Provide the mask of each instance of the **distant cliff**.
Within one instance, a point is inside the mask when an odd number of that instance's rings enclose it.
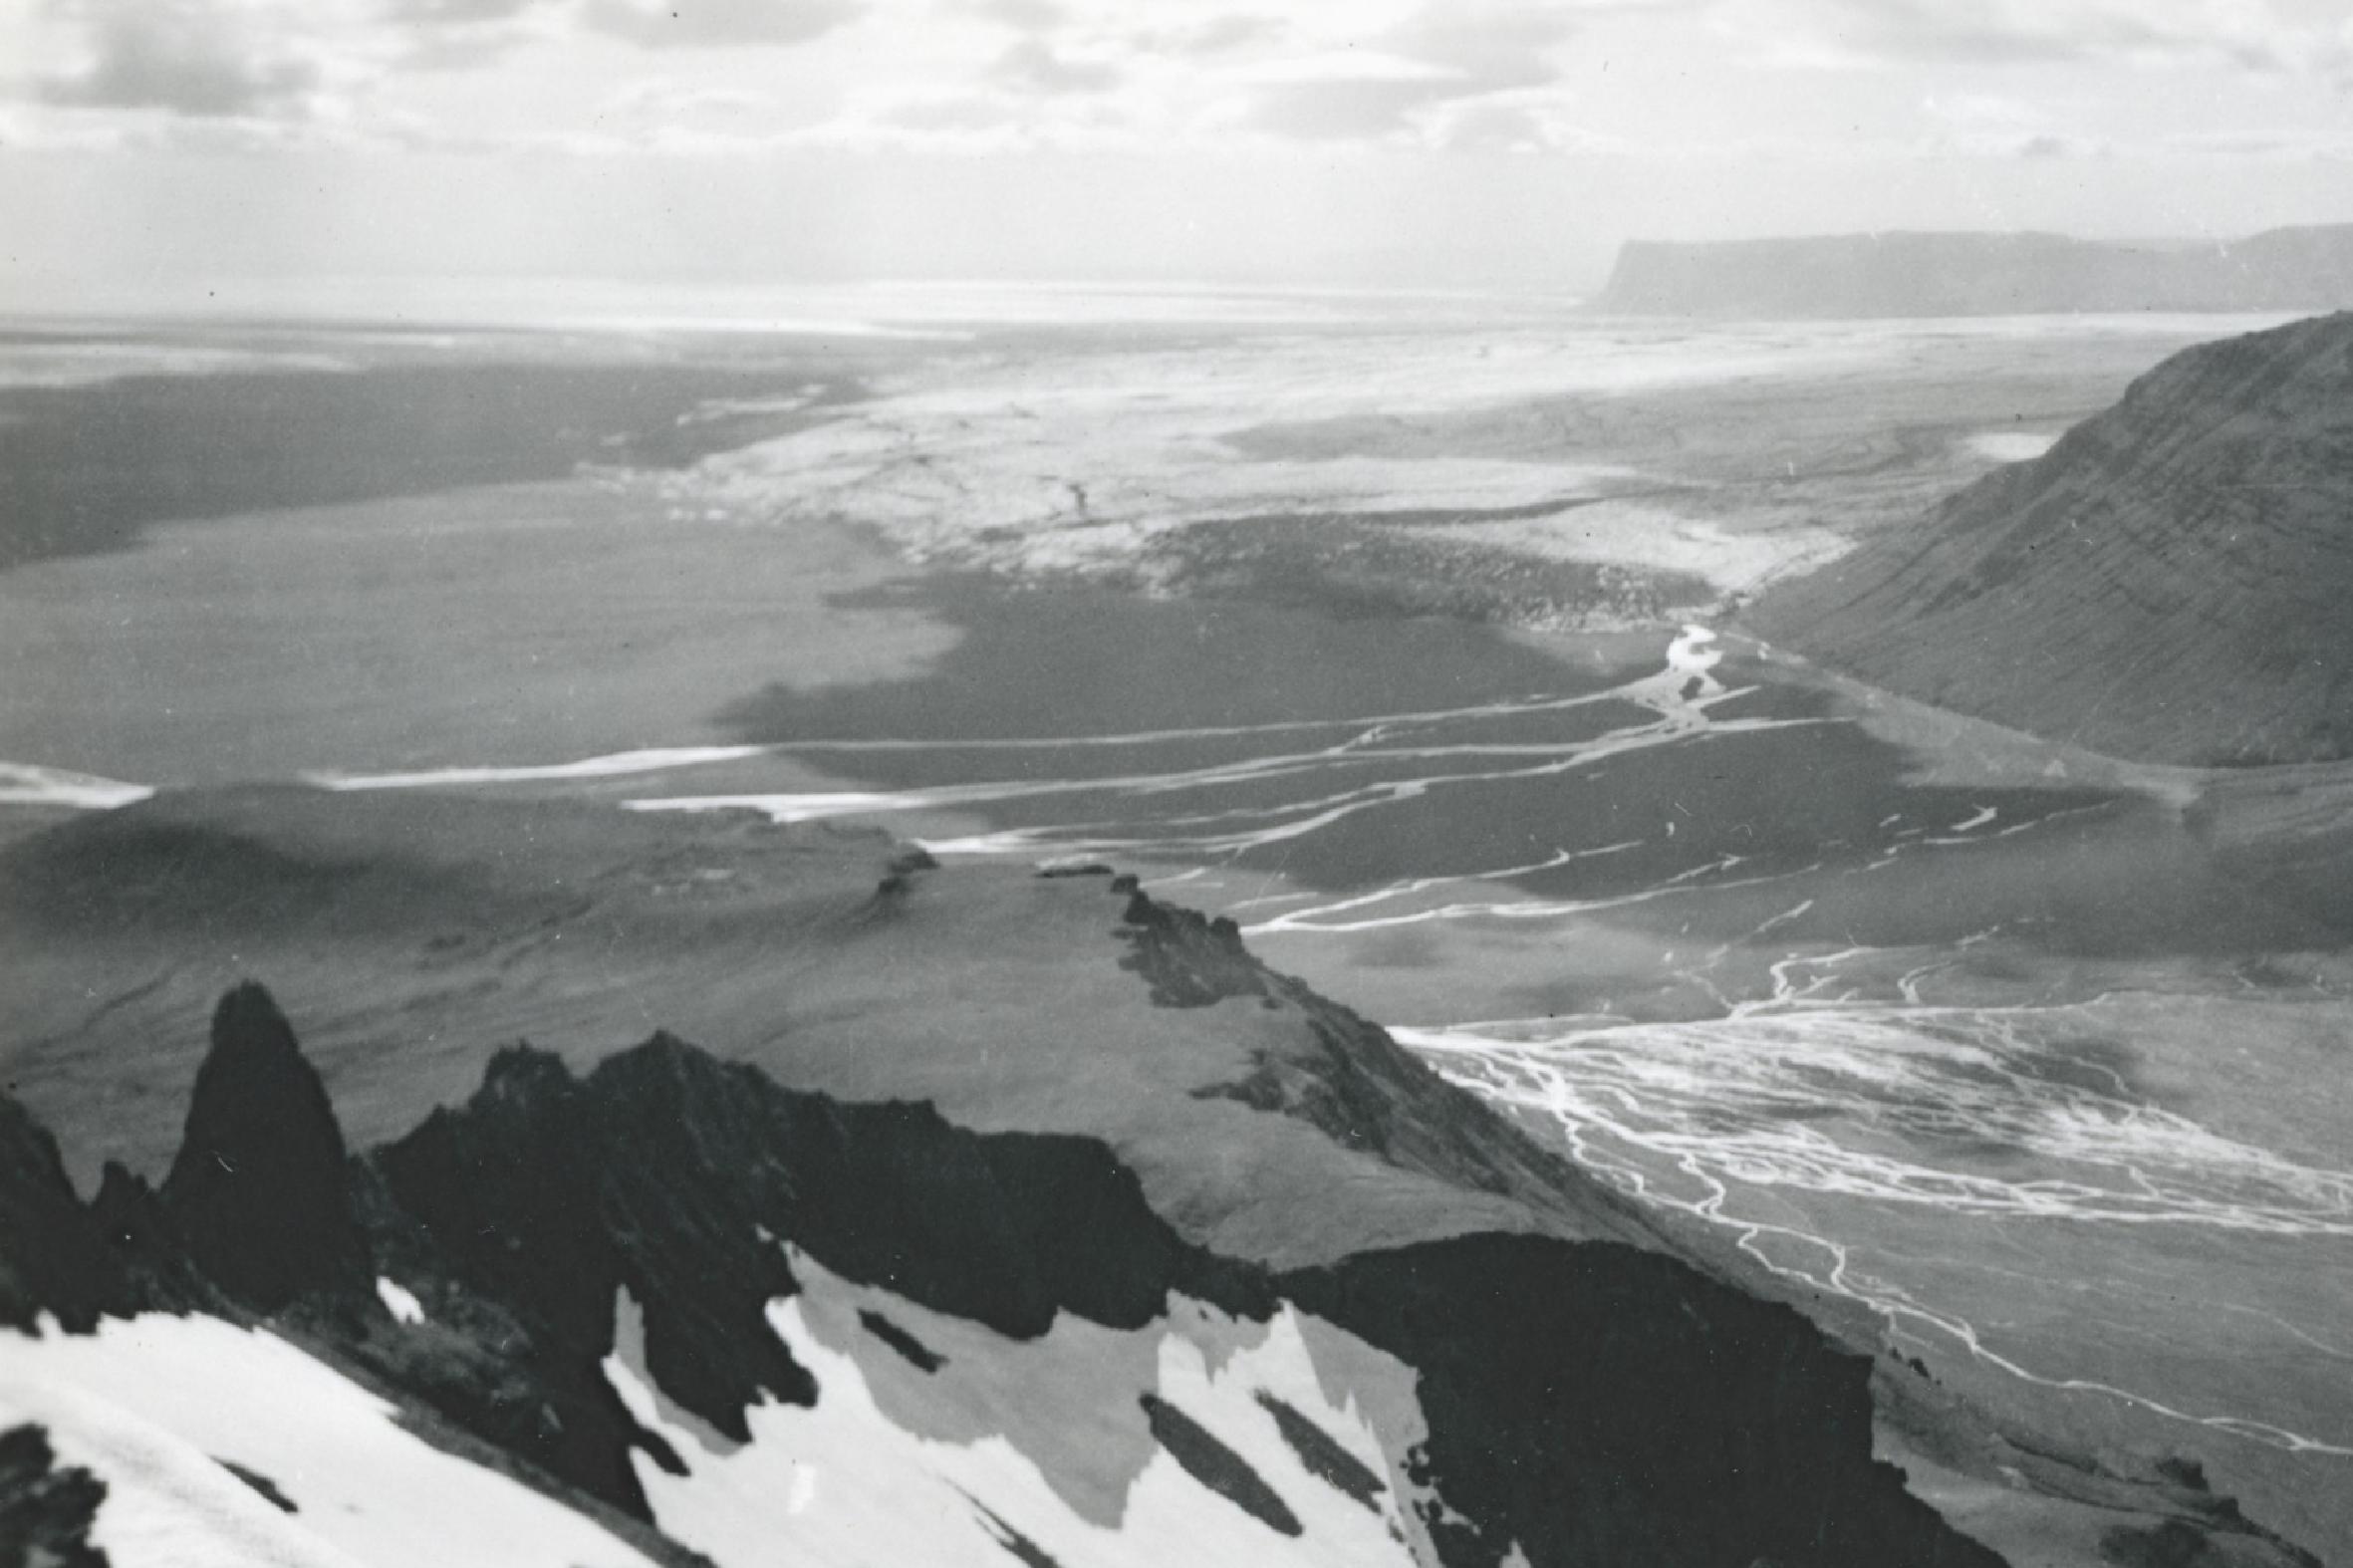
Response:
[[[1962,712],[2123,757],[2183,764],[2255,764],[2353,756],[2353,313],[2341,314],[2197,347],[2171,358],[2134,385],[2116,407],[2074,428],[2044,457],[1994,472],[1910,528],[1893,530],[1827,570],[1766,596],[1748,620],[1764,636],[1881,686]]]
[[[2158,311],[2315,311],[2353,307],[2353,224],[2276,229],[2228,243],[2174,246],[2089,241],[2045,233],[1886,233],[1702,243],[1632,242],[1623,247],[1610,280],[1591,306],[1608,313],[1688,317],[1866,318]]]

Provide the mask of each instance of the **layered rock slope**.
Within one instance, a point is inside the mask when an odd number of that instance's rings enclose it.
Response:
[[[1877,685],[1942,706],[2118,756],[2162,763],[2239,765],[2344,758],[2353,746],[2353,314],[2338,314],[2194,348],[2170,359],[2132,386],[2120,404],[2069,431],[2044,457],[1989,474],[1913,527],[1891,530],[1822,572],[1769,594],[1748,617],[1758,633]]]

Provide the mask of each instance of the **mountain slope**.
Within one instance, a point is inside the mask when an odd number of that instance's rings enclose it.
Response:
[[[506,1487],[468,1516],[520,1526],[552,1506],[603,1534],[450,1535],[450,1562],[767,1562],[788,1538],[798,1561],[1111,1564],[1171,1561],[1986,1565],[1873,1453],[1890,1425],[1936,1437],[1939,1471],[2066,1513],[2071,1538],[2169,1529],[2237,1568],[2309,1568],[2220,1500],[2134,1462],[2035,1452],[1905,1366],[1871,1320],[1808,1318],[1747,1292],[1730,1249],[1676,1232],[1434,1073],[1377,1026],[1263,966],[1229,924],[1176,909],[1109,872],[936,865],[879,835],[546,803],[275,789],[167,795],[0,851],[0,1037],[13,1090],[66,1138],[0,1097],[0,1428],[40,1428],[53,1460],[26,1488],[67,1542],[86,1475],[105,1488],[91,1539],[134,1568],[132,1520],[164,1520],[180,1540],[273,1540],[279,1560],[401,1563],[416,1488]],[[226,1179],[192,1201],[204,1150],[317,1190]],[[291,1414],[243,1395],[288,1389]],[[434,1482],[445,1459],[483,1473]]]
[[[1929,317],[2105,312],[2309,311],[2353,307],[2353,225],[2278,229],[2226,244],[2168,247],[2090,241],[2039,233],[1883,233],[1699,243],[1632,242],[1622,248],[1612,275],[1591,307],[1609,313],[1693,317],[1803,318]]]
[[[2117,406],[2073,429],[2044,457],[1990,474],[1911,529],[1893,530],[1822,572],[1767,595],[1748,617],[1758,633],[1883,687],[1962,712],[2128,758],[2182,764],[2250,764],[2341,758],[2353,752],[2353,314],[2340,314],[2189,349],[2138,380]]]
[[[346,1247],[344,1226],[287,1226],[288,1186],[318,1182],[291,1168],[219,1193],[195,1229],[109,1240],[101,1215],[85,1210],[84,1250],[204,1251],[225,1306],[159,1319],[127,1267],[83,1287],[110,1300],[95,1333],[0,1341],[9,1396],[124,1499],[98,1507],[94,1540],[135,1564],[121,1511],[162,1508],[153,1475],[125,1458],[189,1440],[239,1448],[245,1486],[284,1501],[289,1542],[325,1511],[319,1542],[380,1563],[422,1527],[421,1478],[499,1521],[583,1494],[725,1563],[868,1560],[878,1540],[904,1536],[894,1561],[1002,1560],[1019,1539],[1106,1560],[1163,1561],[1222,1543],[1222,1560],[1716,1564],[1774,1560],[1989,1568],[1992,1556],[1950,1530],[1873,1456],[1869,1362],[1834,1350],[1804,1318],[1623,1244],[1493,1235],[1354,1254],[1338,1267],[1286,1274],[1214,1255],[1179,1238],[1101,1144],[1079,1139],[963,1132],[921,1106],[839,1104],[658,1035],[577,1079],[558,1060],[517,1047],[496,1057],[474,1099],[349,1165],[312,1205],[364,1234],[361,1273],[311,1266]],[[342,1366],[507,1454],[545,1489],[507,1487],[382,1423]],[[211,1094],[250,1061],[256,1036],[291,1039],[267,994],[248,985],[223,1002],[200,1083]],[[242,1109],[302,1144],[321,1132],[283,1070]],[[644,1560],[622,1539],[596,1541],[585,1516],[529,1555],[617,1564]],[[333,1467],[238,1434],[240,1424],[298,1429]],[[910,1536],[907,1497],[967,1502]],[[266,1303],[279,1331],[323,1357],[305,1368],[291,1343],[238,1325]],[[19,1178],[53,1208],[71,1200],[36,1161]],[[1334,1379],[1382,1382],[1377,1416]],[[886,1408],[878,1366],[903,1386]],[[1093,1434],[1078,1452],[1052,1427]]]
[[[81,820],[0,853],[0,1036],[15,1091],[59,1134],[69,1165],[87,1181],[106,1158],[159,1178],[181,1143],[184,1099],[206,1044],[188,1023],[245,974],[262,973],[292,1016],[355,1144],[388,1142],[472,1093],[500,1045],[530,1037],[579,1070],[660,1028],[788,1084],[850,1100],[921,1100],[975,1130],[1075,1134],[1106,1142],[1196,1242],[1283,1268],[1331,1260],[1329,1236],[1400,1245],[1475,1229],[1529,1227],[1648,1243],[1642,1210],[1593,1182],[1574,1181],[1501,1117],[1450,1089],[1372,1024],[1260,965],[1225,927],[1164,908],[1112,875],[1040,878],[1017,866],[934,869],[872,830],[775,830],[758,818],[640,814],[566,803],[256,787],[172,795]]]

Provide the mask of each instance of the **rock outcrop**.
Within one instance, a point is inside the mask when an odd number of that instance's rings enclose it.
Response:
[[[2275,229],[2236,242],[2178,246],[2098,242],[2040,233],[1902,232],[1698,243],[1631,242],[1622,249],[1612,276],[1591,307],[1615,314],[1741,318],[1891,318],[2110,312],[2313,311],[2353,307],[2353,225]]]
[[[66,1173],[56,1140],[14,1099],[0,1095],[0,1235],[7,1243],[0,1251],[0,1322],[20,1330],[31,1330],[42,1312],[53,1313],[66,1326],[86,1331],[102,1312],[123,1302],[123,1273],[105,1245],[99,1225],[81,1203]]]
[[[109,1556],[90,1541],[91,1528],[106,1495],[106,1486],[86,1468],[59,1464],[45,1431],[27,1424],[0,1432],[0,1562],[48,1568],[110,1568]]]
[[[307,1293],[347,1293],[365,1286],[368,1275],[364,1243],[351,1211],[345,1180],[349,1154],[320,1075],[302,1055],[291,1027],[265,988],[248,982],[224,995],[213,1014],[210,1052],[197,1074],[181,1149],[161,1189],[161,1199],[192,1259],[226,1294],[259,1312],[275,1312]]]
[[[381,1227],[416,1226],[426,1244],[411,1254],[453,1291],[494,1302],[526,1335],[518,1361],[550,1403],[548,1417],[524,1431],[504,1421],[487,1434],[588,1491],[640,1507],[625,1451],[640,1440],[599,1370],[614,1348],[614,1299],[625,1290],[642,1315],[646,1367],[664,1395],[730,1441],[749,1440],[744,1413],[764,1398],[809,1405],[819,1388],[768,1329],[763,1310],[798,1289],[778,1242],[789,1239],[843,1276],[1021,1339],[1043,1334],[1064,1310],[1105,1326],[1134,1328],[1158,1315],[1170,1291],[1264,1312],[1265,1289],[1252,1273],[1184,1245],[1145,1204],[1135,1181],[1100,1146],[1076,1139],[963,1133],[920,1105],[849,1105],[783,1090],[761,1075],[660,1034],[577,1080],[557,1058],[519,1046],[496,1057],[476,1097],[371,1157],[396,1206]],[[451,1387],[445,1413],[470,1423],[487,1412]]]
[[[2353,314],[2338,314],[2195,348],[2173,357],[2133,385],[2119,405],[2071,430],[2044,457],[1990,474],[1912,527],[1892,530],[1825,571],[1769,594],[1748,617],[1759,634],[1870,682],[1941,706],[2118,756],[2165,763],[2234,765],[2337,759],[2353,753]]]

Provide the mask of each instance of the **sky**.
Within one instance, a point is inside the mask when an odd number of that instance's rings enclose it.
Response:
[[[1622,240],[1911,229],[2041,229],[2107,237],[2223,238],[2287,223],[2353,220],[2353,5],[2346,0],[0,0],[0,309],[320,297],[406,287],[763,289],[913,280],[1577,292],[1597,286]]]

